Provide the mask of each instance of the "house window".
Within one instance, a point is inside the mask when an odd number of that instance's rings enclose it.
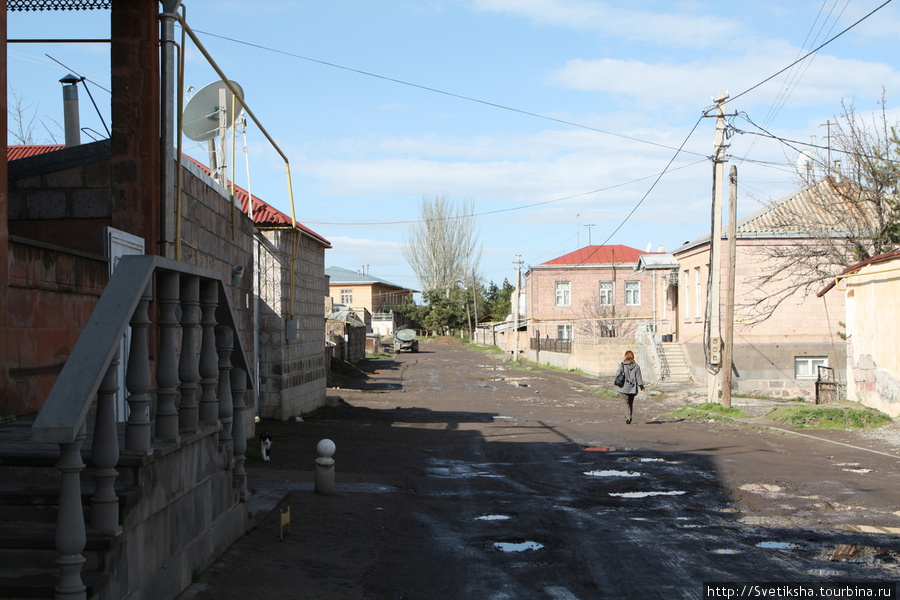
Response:
[[[353,289],[340,289],[340,303],[348,305],[352,305],[353,301]]]
[[[556,282],[556,307],[566,307],[571,306],[571,286],[570,282]]]
[[[700,267],[695,267],[695,297],[696,301],[695,310],[695,318],[701,318],[702,294],[702,290],[700,272]]]
[[[573,325],[557,325],[557,339],[564,340],[571,340],[573,337]]]
[[[626,281],[625,286],[625,302],[626,306],[640,306],[641,302],[640,297],[640,281]]]
[[[690,299],[691,292],[690,285],[690,271],[685,269],[684,274],[684,283],[683,287],[684,291],[684,303],[685,307],[684,314],[685,319],[690,318],[690,308],[691,304]]]
[[[816,379],[818,375],[818,366],[828,367],[828,361],[827,357],[821,356],[799,356],[794,358],[794,363],[795,379]]]
[[[614,303],[614,289],[612,281],[601,281],[599,284],[599,306],[612,306]]]

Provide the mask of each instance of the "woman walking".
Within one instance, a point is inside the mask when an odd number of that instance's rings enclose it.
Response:
[[[634,399],[639,389],[642,393],[645,390],[640,367],[635,361],[633,352],[629,349],[625,354],[623,362],[619,366],[616,375],[615,383],[618,387],[618,391],[622,396],[626,405],[626,425],[632,422]]]

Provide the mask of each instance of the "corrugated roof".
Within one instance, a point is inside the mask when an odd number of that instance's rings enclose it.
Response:
[[[63,149],[66,146],[59,144],[50,144],[48,145],[18,145],[8,146],[7,151],[7,160],[12,161],[20,159],[39,155]]]
[[[652,254],[623,245],[591,245],[544,263],[538,266],[580,266],[618,264],[636,264],[641,256],[645,254]]]
[[[325,274],[330,277],[330,284],[334,285],[339,284],[379,284],[395,288],[398,290],[405,290],[409,289],[370,275],[362,274],[351,270],[338,267],[329,267],[325,269]],[[417,290],[407,290],[415,292]]]
[[[253,223],[260,227],[281,228],[290,228],[292,224],[290,217],[254,195],[252,195]],[[234,189],[235,196],[240,203],[241,212],[249,215],[251,195],[248,191],[235,184]],[[332,247],[330,242],[310,229],[296,221],[297,228],[303,231],[328,247]],[[183,156],[200,168],[206,175],[211,176],[211,171],[206,165],[187,155]],[[226,185],[230,186],[230,182]]]

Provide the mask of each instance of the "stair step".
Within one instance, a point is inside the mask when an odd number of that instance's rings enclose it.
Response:
[[[13,599],[54,598],[56,585],[59,577],[57,569],[5,569],[0,569],[0,598]],[[82,571],[82,579],[87,588],[87,598],[93,597],[105,588],[108,584],[108,576],[104,573],[92,571]]]

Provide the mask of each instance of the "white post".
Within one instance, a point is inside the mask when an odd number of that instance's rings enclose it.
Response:
[[[315,475],[315,492],[319,494],[328,495],[333,495],[335,492],[335,484],[334,461],[332,458],[336,448],[334,442],[329,439],[323,439],[318,443],[316,448],[318,456],[316,460]]]

